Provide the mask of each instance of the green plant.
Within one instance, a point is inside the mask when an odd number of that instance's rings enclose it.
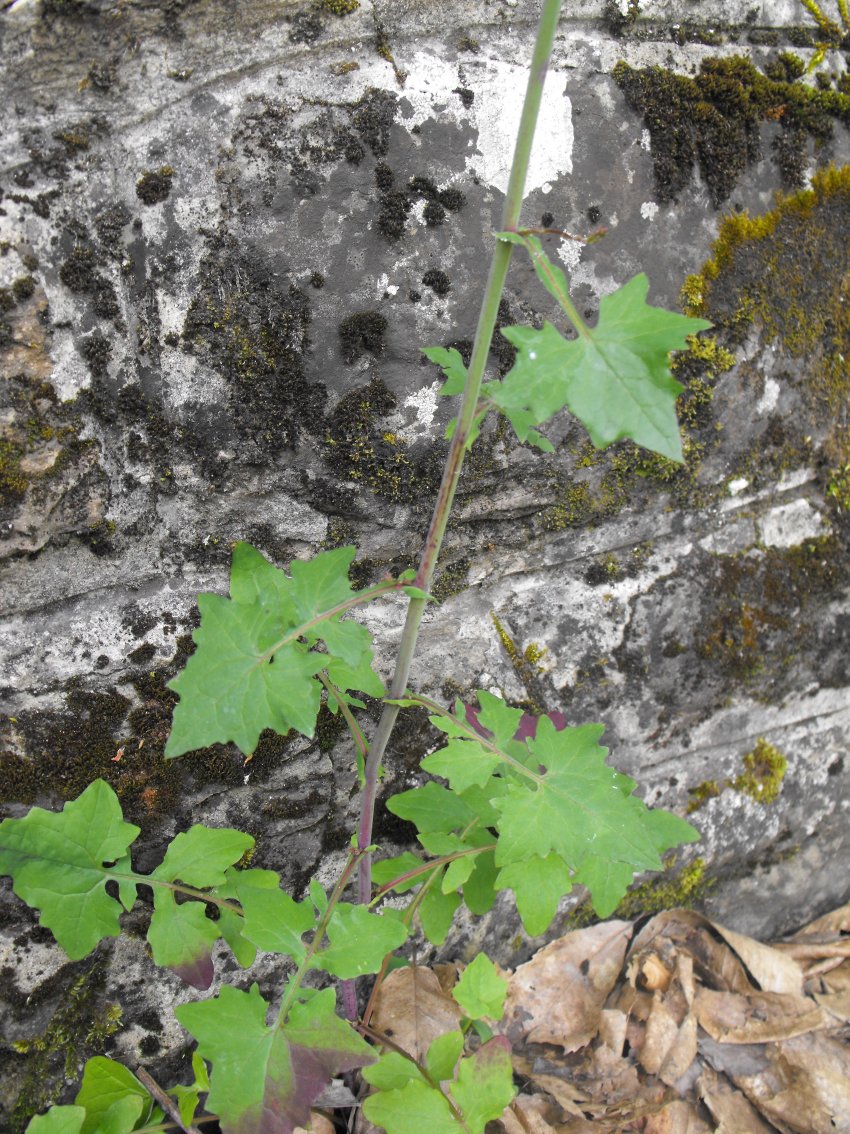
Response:
[[[545,933],[563,896],[577,883],[585,886],[600,917],[614,910],[637,871],[661,869],[665,850],[696,837],[695,829],[672,813],[649,809],[634,793],[636,782],[606,766],[601,724],[559,728],[549,716],[533,718],[480,690],[477,710],[458,701],[451,710],[408,689],[411,662],[464,458],[492,408],[504,413],[521,441],[552,449],[539,428],[566,406],[582,421],[597,448],[628,437],[675,463],[683,459],[674,405],[681,388],[669,372],[669,354],[710,324],[646,305],[647,281],[642,274],[602,301],[598,324],[589,328],[570,299],[566,277],[546,256],[539,232],[518,227],[526,172],[560,1],[545,0],[504,209],[468,369],[455,349],[429,348],[423,352],[445,372],[444,395],[462,397],[442,480],[418,570],[355,593],[347,576],[356,548],[325,550],[308,562],[294,561],[286,575],[245,542],[234,548],[229,597],[200,595],[196,651],[171,686],[180,695],[166,752],[169,759],[217,742],[234,742],[250,757],[264,728],[313,735],[321,704],[346,719],[360,755],[361,815],[344,867],[329,895],[314,879],[303,902],[283,892],[277,872],[243,866],[254,839],[240,831],[195,826],[173,838],[159,866],[146,875],[133,870],[131,850],[139,829],[125,821],[113,789],[98,779],[58,814],[35,808],[25,817],[0,824],[0,868],[73,960],[120,931],[120,915],[134,906],[140,884],[152,890],[154,909],[147,935],[153,959],[201,990],[213,983],[212,945],[222,937],[243,968],[262,950],[287,957],[293,968],[274,1013],[255,984],[246,992],[225,986],[217,997],[177,1007],[177,1019],[197,1041],[194,1082],[165,1094],[141,1069],[138,1077],[108,1059],[90,1059],[76,1101],[32,1119],[30,1134],[122,1134],[192,1126],[200,1094],[227,1134],[290,1134],[334,1075],[361,1068],[372,1089],[364,1113],[392,1134],[423,1129],[480,1134],[514,1097],[508,1041],[485,1022],[500,1017],[506,986],[484,956],[469,967],[453,993],[466,1023],[436,1040],[420,1061],[369,1028],[370,1008],[358,1019],[355,979],[371,973],[380,981],[417,920],[430,942],[441,944],[461,903],[477,916],[490,910],[500,890],[511,890],[528,933]],[[389,810],[415,824],[422,852],[375,860],[372,832],[381,765],[398,712],[412,705],[425,710],[447,741],[421,764],[432,780],[388,800]],[[513,247],[522,247],[576,334],[569,340],[553,327],[503,329],[517,352],[514,368],[500,381],[482,381]],[[364,624],[343,618],[349,611],[400,591],[410,600],[395,670],[388,692],[372,668],[372,637]],[[384,698],[383,714],[370,741],[356,720],[360,693]],[[304,978],[317,971],[340,979],[346,1020],[337,1015],[335,989],[309,987]],[[410,894],[404,909],[385,899]]]

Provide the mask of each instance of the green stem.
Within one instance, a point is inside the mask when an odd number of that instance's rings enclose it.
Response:
[[[479,316],[466,383],[457,422],[421,557],[415,584],[427,593],[430,589],[474,422],[484,373],[512,251],[511,243],[497,240]],[[544,0],[530,70],[503,211],[501,229],[516,229],[519,221],[534,134],[562,0]],[[379,769],[398,714],[398,706],[386,704],[369,750],[357,846],[363,854],[359,868],[359,900],[367,905],[371,896],[371,856],[366,850],[371,844]],[[424,600],[411,597],[389,694],[392,699],[405,693],[425,604]]]
[[[320,948],[334,910],[361,856],[360,851],[350,850],[347,862],[328,900],[328,905],[321,918],[304,956],[295,973],[288,983],[277,1017],[276,1026],[282,1027],[298,992],[304,977],[312,965],[313,958]]]

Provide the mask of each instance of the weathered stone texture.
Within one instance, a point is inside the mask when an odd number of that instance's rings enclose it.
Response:
[[[224,591],[231,543],[247,538],[279,564],[326,546],[357,543],[359,583],[414,564],[439,476],[450,409],[419,346],[469,344],[498,219],[538,4],[375,1],[340,19],[320,3],[18,1],[0,17],[0,362],[3,372],[0,460],[4,746],[0,760],[6,816],[71,797],[96,775],[107,777],[144,833],[142,866],[154,864],[167,838],[193,821],[240,826],[259,837],[256,864],[274,866],[297,888],[316,870],[328,875],[354,812],[351,744],[324,714],[318,741],[265,737],[250,766],[223,747],[167,765],[161,757],[173,698],[164,685],[186,655],[199,590]],[[445,600],[428,614],[414,675],[419,688],[441,698],[486,686],[521,704],[606,723],[613,762],[639,779],[650,801],[692,813],[705,838],[680,861],[705,860],[710,914],[748,934],[780,933],[848,896],[847,778],[850,496],[830,489],[849,456],[846,293],[850,190],[847,179],[767,229],[727,239],[719,276],[691,282],[686,297],[718,324],[710,345],[679,360],[688,461],[683,472],[621,444],[599,457],[571,419],[553,422],[551,459],[514,444],[496,421],[488,423],[463,482],[436,589]],[[646,3],[636,25],[592,0],[569,7],[558,39],[523,217],[579,235],[605,225],[605,240],[559,245],[579,305],[592,318],[601,297],[641,269],[651,278],[650,301],[676,307],[684,281],[709,259],[724,211],[769,212],[776,189],[797,190],[820,168],[848,160],[846,54],[834,48],[823,65],[833,100],[819,109],[775,64],[784,50],[809,60],[816,37],[798,4]],[[65,966],[7,890],[3,902],[8,1038],[35,1034],[86,965]],[[166,1052],[182,1042],[161,1006],[181,991],[157,976],[133,937],[98,956],[108,975],[98,997],[125,1002],[123,1054]],[[780,795],[769,805],[735,785],[760,736],[789,760]],[[506,289],[502,323],[556,319],[529,266],[517,256]],[[389,785],[410,783],[429,735],[417,720],[399,734],[388,764]],[[389,673],[403,609],[393,603],[368,615],[379,635],[380,667]],[[484,930],[504,962],[528,949],[511,914]],[[769,90],[728,60],[740,54],[776,75]],[[510,368],[510,346],[494,342],[492,374]],[[20,1085],[22,1060],[7,1053],[10,1083]],[[378,824],[385,841],[403,842],[404,829]]]

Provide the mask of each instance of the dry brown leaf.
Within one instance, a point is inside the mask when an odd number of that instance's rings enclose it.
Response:
[[[532,1072],[529,1077],[537,1087],[539,1087],[555,1100],[564,1112],[572,1116],[581,1117],[588,1108],[590,1101],[589,1097],[584,1091],[580,1090],[567,1078],[563,1078],[558,1075],[544,1072]]]
[[[823,983],[828,991],[836,993],[850,990],[850,962],[845,962],[829,972],[824,978]]]
[[[631,922],[611,921],[571,933],[539,950],[531,960],[518,968],[510,979],[504,1017],[507,1034],[515,1044],[522,1041],[557,1044],[569,1053],[584,1046],[597,1034],[601,1010],[620,973],[632,929]]]
[[[761,1044],[788,1039],[827,1027],[830,1019],[811,999],[775,993],[751,992],[747,997],[731,992],[720,992],[700,986],[696,993],[694,1010],[698,1023],[713,1039],[725,1044]]]
[[[651,1074],[658,1074],[667,1056],[677,1039],[679,1031],[679,1022],[665,1002],[663,994],[656,992],[646,1026],[644,1041],[639,1053],[638,1059],[642,1067]]]
[[[623,1054],[627,1034],[628,1016],[619,1009],[603,1009],[600,1015],[599,1038],[613,1051],[619,1055]]]
[[[718,941],[709,920],[691,910],[675,909],[662,912],[650,920],[633,941],[629,954],[630,961],[629,972],[634,973],[633,962],[639,970],[642,954],[654,951],[672,968],[676,952],[687,951],[694,959],[697,976],[702,979],[710,977],[712,984],[723,989],[745,993],[753,988],[743,963],[731,948],[722,941]]]
[[[676,1100],[669,1103],[656,1113],[647,1117],[643,1129],[644,1134],[714,1134],[712,1127],[708,1125],[701,1119],[692,1105],[684,1100]],[[738,1131],[737,1134],[744,1134],[744,1131]]]
[[[332,1122],[325,1116],[315,1111],[311,1111],[311,1120],[308,1128],[297,1127],[293,1129],[293,1134],[335,1134],[335,1128]]]
[[[558,1116],[551,1100],[544,1095],[519,1095],[506,1110],[500,1120],[506,1134],[558,1134]]]
[[[850,902],[809,923],[809,924],[792,936],[789,941],[802,941],[811,936],[850,934]]]
[[[450,996],[452,990],[457,983],[463,969],[463,966],[456,963],[437,963],[430,967],[437,977],[442,991]]]
[[[823,994],[815,993],[813,997],[817,1004],[825,1010],[840,1023],[850,1022],[850,990],[845,989],[840,992]]]
[[[803,979],[803,970],[794,958],[785,953],[753,939],[730,930],[714,922],[709,922],[713,929],[722,936],[734,951],[763,991],[800,995],[802,991]]]
[[[709,1067],[705,1066],[697,1084],[698,1093],[710,1112],[717,1125],[716,1134],[775,1134],[775,1127],[766,1123],[745,1096],[732,1085],[725,1076],[718,1074]]]
[[[781,1128],[788,1127],[799,1134],[846,1134],[850,1129],[850,1053],[847,1046],[821,1033],[813,1033],[765,1047],[766,1067],[753,1075],[733,1076],[733,1080],[762,1114]]]
[[[665,992],[672,978],[673,973],[656,952],[650,952],[639,959],[639,973],[641,986],[651,992],[659,990]]]
[[[394,970],[385,979],[377,996],[372,1021],[373,1028],[386,1035],[417,1061],[423,1061],[430,1045],[437,1037],[458,1028],[462,1014],[459,1005],[443,991],[436,974],[429,969],[411,966]]]

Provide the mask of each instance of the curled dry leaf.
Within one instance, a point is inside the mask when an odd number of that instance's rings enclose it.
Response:
[[[774,1121],[780,1130],[791,1129],[797,1134],[836,1134],[850,1130],[850,1052],[845,1044],[821,1033],[813,1033],[764,1047],[765,1067],[754,1074],[733,1076],[733,1081],[768,1120]]]
[[[545,1094],[519,1095],[506,1110],[500,1121],[505,1134],[559,1134],[557,1109]]]
[[[384,981],[376,999],[372,1020],[374,1029],[388,1036],[396,1044],[418,1061],[423,1062],[433,1039],[458,1028],[462,1014],[459,1005],[443,991],[437,975],[429,969],[412,966],[394,970]]]
[[[775,1127],[766,1123],[743,1094],[733,1086],[726,1077],[705,1066],[697,1084],[698,1094],[710,1112],[717,1126],[715,1134],[775,1134]]]
[[[655,1114],[648,1116],[643,1127],[643,1134],[714,1134],[713,1128],[700,1118],[692,1104],[684,1100],[674,1100],[666,1105]],[[737,1133],[744,1134],[744,1130]]]
[[[697,990],[694,1010],[699,1025],[716,1041],[726,1044],[761,1044],[788,1039],[825,1028],[831,1022],[825,1011],[807,997],[752,992],[746,997],[730,992],[720,992],[700,986]]]
[[[507,1033],[514,1044],[524,1041],[559,1045],[566,1052],[576,1051],[591,1041],[598,1031],[601,1011],[610,992],[619,977],[632,929],[631,922],[611,921],[571,933],[543,948],[527,963],[519,967],[510,979],[504,1017]]]

